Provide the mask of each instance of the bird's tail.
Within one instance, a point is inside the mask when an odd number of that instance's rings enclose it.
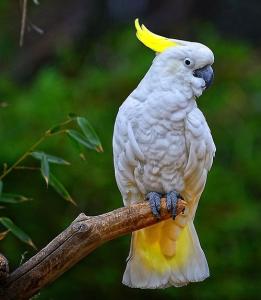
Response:
[[[141,230],[134,232],[132,238],[132,243],[127,265],[123,278],[123,283],[129,287],[138,288],[165,288],[171,286],[179,287],[186,285],[190,282],[202,281],[209,276],[209,271],[206,259],[203,251],[201,248],[197,234],[194,226],[193,221],[189,221],[183,228],[174,221],[170,219]]]

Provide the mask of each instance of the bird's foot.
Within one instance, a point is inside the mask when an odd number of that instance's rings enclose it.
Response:
[[[178,199],[182,199],[183,200],[182,196],[177,192],[175,191],[171,191],[167,193],[166,192],[167,209],[171,214],[174,221],[177,215],[176,206],[177,208],[177,203]]]
[[[149,192],[146,196],[146,200],[148,200],[150,204],[151,210],[154,216],[158,219],[160,219],[160,212],[161,202],[162,194],[157,192]]]

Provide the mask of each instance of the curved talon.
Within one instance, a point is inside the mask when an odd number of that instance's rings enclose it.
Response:
[[[184,200],[180,194],[175,191],[171,191],[166,194],[167,206],[168,211],[171,212],[173,220],[175,220],[175,219],[177,215],[176,208],[178,199],[182,199]]]
[[[160,219],[160,214],[161,200],[162,194],[155,192],[149,192],[146,196],[146,200],[148,200],[150,204],[151,210],[154,216],[158,219]]]

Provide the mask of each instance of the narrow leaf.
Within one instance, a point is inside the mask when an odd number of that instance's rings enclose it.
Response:
[[[80,152],[82,153],[79,153],[79,155],[81,159],[81,160],[86,161],[86,157],[85,157],[84,153]]]
[[[3,240],[9,232],[11,230],[5,230],[7,231],[0,232],[0,240]]]
[[[0,202],[7,203],[15,204],[18,203],[29,201],[33,200],[32,199],[21,195],[9,193],[2,193],[1,197],[0,198]]]
[[[70,202],[76,206],[77,205],[68,192],[61,182],[55,177],[53,173],[50,173],[50,184],[58,194],[66,200]]]
[[[73,138],[70,136],[68,132],[67,131],[67,135],[69,139],[72,144],[72,145],[76,150],[79,154],[79,155],[82,160],[86,160],[84,153],[84,147]]]
[[[49,163],[60,164],[65,165],[69,165],[71,164],[67,161],[66,161],[62,158],[48,154],[47,154],[43,152],[35,152],[37,151],[31,153],[31,154],[34,158],[38,160],[42,160],[44,155],[45,155]]]
[[[16,225],[14,224],[12,220],[6,217],[1,217],[0,219],[0,223],[9,230],[18,238],[22,241],[26,243],[35,249],[37,249],[36,248],[31,238],[21,229]]]
[[[94,149],[97,147],[93,144],[88,140],[87,140],[85,136],[79,132],[75,130],[68,130],[67,132],[69,136],[80,144],[89,149]]]
[[[77,122],[82,131],[87,139],[88,140],[95,146],[96,151],[100,152],[104,151],[103,150],[100,139],[99,138],[95,131],[87,119],[82,117],[77,117]]]
[[[45,154],[46,153],[43,153],[41,161],[41,173],[46,182],[46,183],[48,187],[49,177],[49,165],[47,157]]]

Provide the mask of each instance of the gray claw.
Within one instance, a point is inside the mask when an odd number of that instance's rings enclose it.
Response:
[[[160,219],[160,214],[161,200],[162,194],[155,192],[150,192],[146,195],[146,199],[149,201],[151,209],[151,210],[154,216],[158,219]]]
[[[177,202],[179,198],[183,199],[180,195],[180,194],[175,191],[171,191],[166,194],[167,206],[168,211],[171,212],[173,220],[175,220],[176,214],[176,210]]]

